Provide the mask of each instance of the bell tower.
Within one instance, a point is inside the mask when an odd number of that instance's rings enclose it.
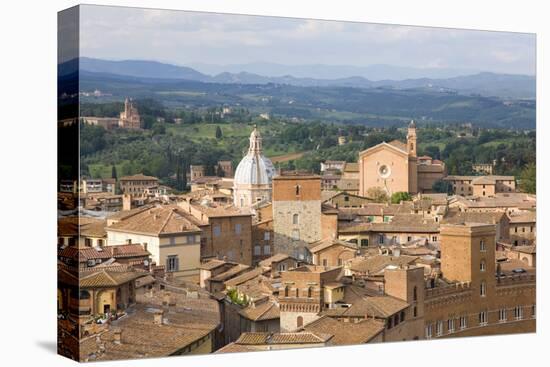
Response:
[[[417,155],[417,140],[416,127],[416,123],[412,119],[408,126],[407,141],[407,149],[410,156],[416,157]]]

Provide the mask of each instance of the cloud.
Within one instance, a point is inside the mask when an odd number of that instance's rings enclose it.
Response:
[[[82,6],[81,21],[81,53],[86,56],[114,59],[151,59],[179,64],[193,63],[234,64],[266,61],[284,64],[302,64],[323,63],[335,65],[351,65],[386,64],[416,67],[461,68],[501,72],[534,74],[535,70],[535,35],[527,34],[391,25],[238,15],[98,6]]]

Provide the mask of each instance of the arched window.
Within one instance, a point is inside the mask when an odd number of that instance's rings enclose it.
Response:
[[[413,289],[413,300],[416,301],[417,301],[417,287],[416,285]]]
[[[297,214],[293,214],[292,219],[292,224],[296,225],[299,224],[299,215]]]
[[[302,316],[298,316],[297,319],[297,327],[302,327],[303,325],[303,318]]]
[[[307,297],[310,298],[312,298],[312,289],[313,291],[312,287],[308,287]]]
[[[289,296],[289,288],[290,287],[286,286],[284,292],[284,296],[287,297]]]

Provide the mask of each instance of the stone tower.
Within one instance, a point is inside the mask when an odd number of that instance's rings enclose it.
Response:
[[[495,286],[495,253],[496,247],[495,243],[496,225],[488,224],[467,223],[455,225],[442,225],[440,229],[441,237],[441,269],[443,278],[452,282],[461,282],[470,283],[473,290],[472,294],[475,300],[482,301],[490,298],[490,293],[494,292]]]
[[[304,260],[306,253],[307,244],[321,240],[321,191],[320,176],[311,174],[304,174],[287,172],[273,178],[273,199],[272,204],[273,210],[274,248],[276,253],[285,253]]]
[[[409,155],[415,157],[417,156],[417,142],[416,123],[412,119],[408,126],[407,141],[407,147]]]

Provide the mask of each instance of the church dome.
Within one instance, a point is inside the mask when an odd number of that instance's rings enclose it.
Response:
[[[235,172],[234,181],[234,186],[243,185],[270,185],[275,171],[273,164],[268,158],[263,155],[262,150],[262,138],[256,126],[250,136],[250,143],[248,152],[238,165]]]

